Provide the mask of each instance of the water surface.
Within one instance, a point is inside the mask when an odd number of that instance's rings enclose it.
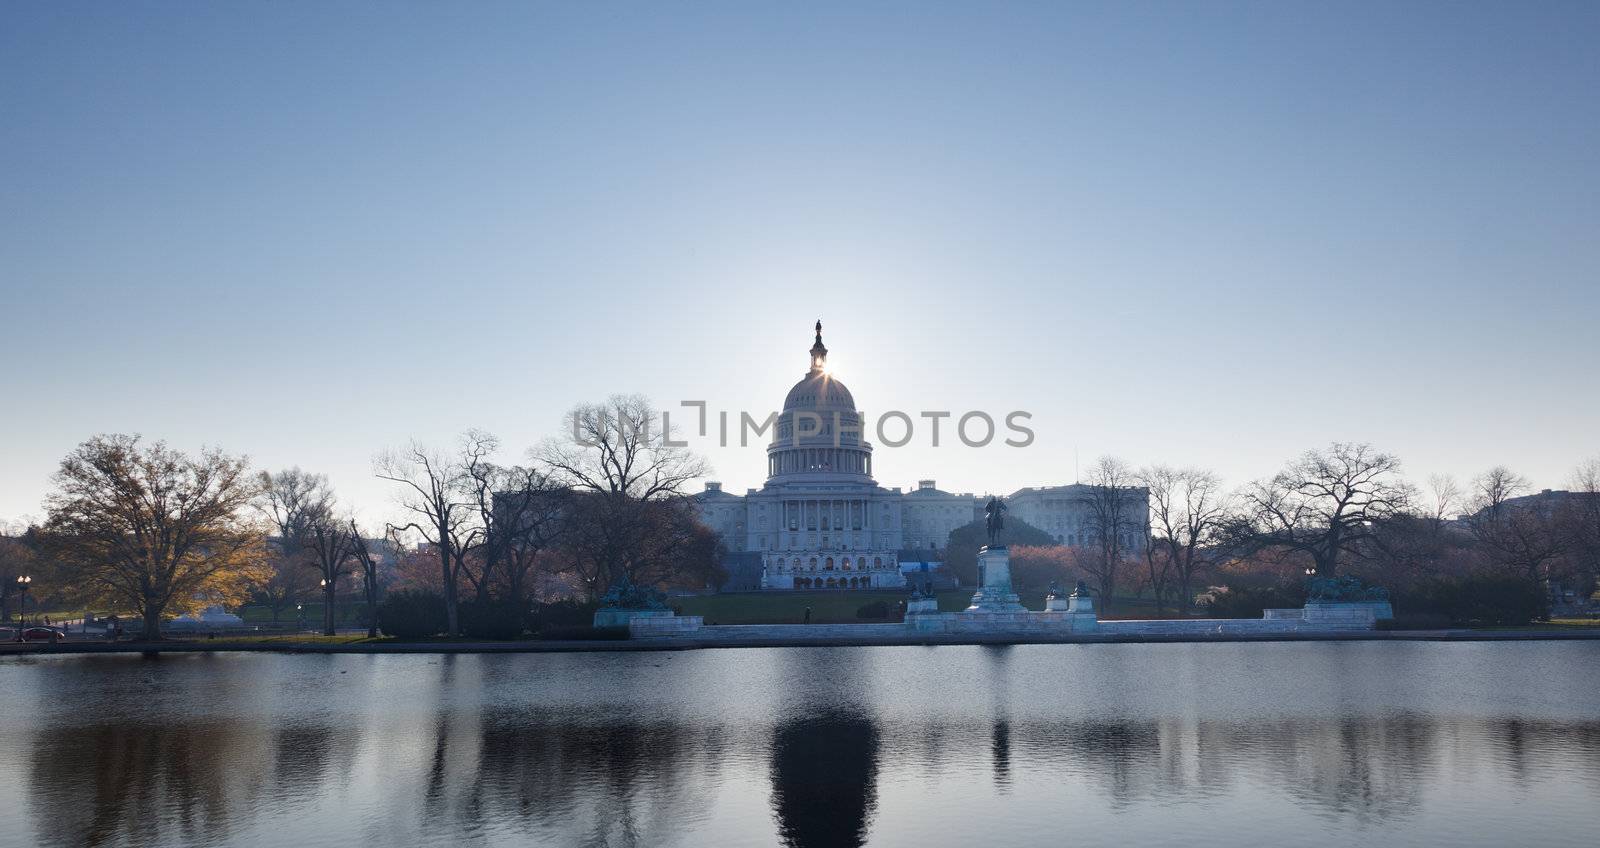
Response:
[[[0,798],[0,846],[694,845],[894,846],[1107,844],[1168,845],[1593,845],[1600,833],[1600,642],[1434,643],[1370,642],[744,649],[646,653],[487,655],[287,655],[45,656],[0,659],[0,775],[12,776]]]

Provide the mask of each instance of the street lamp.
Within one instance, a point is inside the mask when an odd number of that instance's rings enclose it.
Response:
[[[332,635],[334,624],[334,595],[333,582],[325,578],[320,581],[320,585],[324,593],[324,635]]]
[[[19,595],[19,623],[16,636],[16,641],[23,642],[23,632],[26,627],[26,593],[30,586],[33,579],[30,575],[21,575],[16,578]]]

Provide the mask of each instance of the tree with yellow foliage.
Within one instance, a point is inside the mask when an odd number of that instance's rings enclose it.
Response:
[[[162,617],[212,605],[242,602],[251,586],[269,576],[262,528],[250,520],[252,499],[259,494],[258,478],[249,473],[247,460],[210,448],[193,458],[160,442],[141,448],[139,436],[115,434],[91,437],[66,457],[54,478],[57,489],[46,501],[45,536],[79,594],[135,611],[143,618],[145,639],[159,639]]]

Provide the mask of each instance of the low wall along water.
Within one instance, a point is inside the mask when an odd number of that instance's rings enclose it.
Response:
[[[946,635],[979,637],[1068,638],[1078,635],[1119,636],[1197,636],[1218,635],[1263,636],[1277,634],[1330,633],[1373,630],[1378,619],[1393,618],[1389,602],[1312,602],[1299,609],[1268,609],[1260,619],[1193,619],[1100,621],[1087,591],[1050,595],[1042,612],[1022,609],[1010,584],[1007,551],[1004,547],[979,551],[984,583],[974,595],[972,606],[957,612],[939,612],[932,598],[913,598],[908,604],[904,623],[840,624],[705,625],[701,616],[676,616],[664,611],[640,612],[602,609],[596,613],[596,624],[619,625],[625,621],[633,638],[703,642],[847,641],[867,643],[903,640],[923,635]]]

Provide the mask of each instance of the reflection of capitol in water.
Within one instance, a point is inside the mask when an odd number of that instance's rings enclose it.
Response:
[[[876,798],[880,731],[869,718],[856,714],[835,711],[788,721],[774,729],[771,750],[771,793],[779,835],[786,846],[851,846],[864,844]]]
[[[179,658],[144,666],[131,657],[95,666],[87,679],[41,689],[44,700],[65,704],[107,690],[116,706],[97,710],[10,713],[34,723],[8,736],[19,790],[0,795],[0,844],[58,846],[320,844],[430,844],[642,846],[775,843],[796,846],[931,844],[1006,836],[1032,845],[1070,820],[1075,842],[1160,841],[1179,831],[1193,845],[1262,841],[1269,827],[1314,826],[1324,838],[1282,839],[1287,844],[1341,844],[1366,827],[1399,834],[1448,816],[1491,836],[1535,825],[1557,835],[1600,803],[1600,718],[1467,717],[1416,710],[1219,718],[1230,705],[1174,706],[1168,717],[1107,718],[1148,709],[1128,701],[1063,708],[1031,694],[1041,669],[1087,653],[1013,652],[985,664],[942,649],[891,651],[887,667],[866,649],[696,652],[675,656]],[[942,663],[952,682],[909,698],[893,695]],[[740,681],[739,697],[708,693],[697,669]],[[211,700],[192,699],[185,687],[203,684]]]
[[[795,846],[867,845],[881,804],[879,782],[936,777],[975,763],[983,767],[984,779],[962,781],[966,805],[1002,797],[1007,785],[1055,783],[1062,798],[1088,792],[1113,809],[1236,792],[1248,784],[1275,788],[1316,809],[1370,823],[1394,822],[1418,812],[1422,788],[1443,766],[1440,747],[1471,746],[1502,766],[1484,779],[1510,781],[1514,764],[1540,769],[1552,753],[1591,761],[1591,794],[1600,791],[1600,723],[1575,728],[1490,722],[1430,724],[1411,718],[1264,726],[1169,722],[1024,724],[994,723],[986,727],[890,727],[861,715],[833,714],[779,724],[764,735],[723,727],[635,724],[604,726],[545,722],[531,713],[491,716],[463,727],[444,720],[400,740],[377,728],[357,732],[342,724],[268,730],[218,726],[149,727],[129,734],[104,727],[48,735],[31,763],[30,786],[36,828],[60,845],[227,844],[258,827],[264,810],[283,809],[337,816],[324,802],[356,792],[358,804],[381,802],[393,820],[368,822],[370,838],[388,833],[421,835],[442,844],[461,832],[501,832],[569,844],[640,845],[694,844],[707,816],[705,785],[724,781],[719,760],[702,755],[725,745],[767,751],[771,820],[783,845]],[[740,803],[762,807],[768,793],[740,784]],[[902,811],[895,819],[926,819],[939,810]],[[1049,809],[1012,809],[1011,816],[1057,815]],[[361,775],[374,758],[384,761],[382,775]]]

